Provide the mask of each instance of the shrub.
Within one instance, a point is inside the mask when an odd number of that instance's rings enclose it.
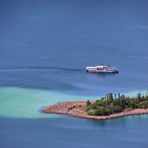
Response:
[[[137,94],[137,96],[135,97],[126,97],[125,95],[121,95],[120,92],[118,95],[114,95],[114,97],[112,93],[110,93],[105,96],[107,97],[103,97],[99,100],[97,100],[93,103],[92,103],[88,100],[86,103],[87,107],[86,108],[87,113],[91,115],[101,115],[99,116],[114,114],[112,113],[117,113],[121,112],[126,109],[145,108],[143,109],[148,108],[148,95],[142,96],[141,93]]]

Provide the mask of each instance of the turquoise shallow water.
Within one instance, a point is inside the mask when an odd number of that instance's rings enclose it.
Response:
[[[148,79],[147,75],[148,71],[147,64],[148,66],[148,1],[146,0],[52,0],[0,0],[0,148],[101,148],[148,148],[148,115],[131,116],[113,120],[98,121],[81,119],[57,115],[42,114],[39,110],[44,106],[67,100],[89,99],[104,95],[109,92],[118,93],[118,92],[129,93],[126,95],[135,95],[136,91],[148,89]],[[117,66],[121,72],[116,75],[100,75],[85,73],[85,66],[90,65],[97,65],[102,63]]]
[[[95,98],[91,96],[92,97],[80,96],[68,95],[45,90],[29,89],[14,87],[3,87],[1,88],[0,89],[0,117],[22,118],[38,118],[57,117],[54,115],[48,115],[40,112],[40,109],[45,106],[59,102],[63,101],[67,101],[88,99]]]
[[[117,148],[147,148],[148,143],[147,140],[148,134],[147,132],[148,128],[147,124],[148,120],[148,115],[144,115],[130,116],[117,119],[107,120],[92,120],[75,118],[61,115],[53,115],[41,113],[40,109],[44,106],[52,104],[63,101],[71,100],[89,99],[100,98],[95,96],[79,96],[44,90],[34,89],[30,89],[15,87],[1,87],[0,92],[0,147],[5,148],[29,148],[27,147],[34,148],[50,147],[53,148],[77,148]],[[131,96],[135,95],[137,91],[133,92],[129,92],[124,94]],[[141,92],[146,93],[146,90]]]
[[[15,87],[1,87],[0,90],[0,117],[22,118],[40,118],[59,117],[56,115],[51,115],[40,112],[40,110],[42,107],[57,103],[57,102],[68,101],[80,100],[95,99],[100,97],[98,96],[76,96],[76,95],[60,93],[51,91],[35,89],[30,89]],[[134,95],[137,93],[136,91],[134,92],[124,93],[127,95]]]

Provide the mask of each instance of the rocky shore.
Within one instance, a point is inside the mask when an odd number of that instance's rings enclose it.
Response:
[[[86,108],[86,101],[74,101],[72,102],[67,102],[57,103],[57,104],[46,107],[45,107],[41,110],[46,113],[57,114],[63,114],[76,117],[82,118],[103,120],[104,119],[110,119],[122,117],[130,115],[131,115],[147,114],[148,113],[148,109],[139,109],[127,110],[119,113],[113,114],[106,116],[96,116],[88,115],[85,110]]]

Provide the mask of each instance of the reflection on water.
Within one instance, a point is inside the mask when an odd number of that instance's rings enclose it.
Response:
[[[104,79],[117,76],[120,74],[116,73],[88,73],[88,71],[86,77],[89,79],[93,79],[93,76],[96,80],[96,78],[102,80],[100,79]]]

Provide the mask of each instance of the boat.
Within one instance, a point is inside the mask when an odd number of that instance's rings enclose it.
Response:
[[[119,72],[118,68],[117,68],[113,66],[106,66],[102,64],[103,65],[93,66],[86,66],[86,72],[97,73],[119,73]]]

